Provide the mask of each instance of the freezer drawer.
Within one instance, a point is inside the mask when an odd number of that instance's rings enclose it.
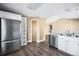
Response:
[[[14,51],[20,49],[21,45],[21,41],[19,39],[17,40],[10,41],[2,42],[2,47],[1,45],[2,49],[2,53],[1,51],[2,55],[3,55]]]

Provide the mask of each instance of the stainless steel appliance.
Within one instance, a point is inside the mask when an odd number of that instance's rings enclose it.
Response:
[[[0,19],[0,56],[1,54],[1,17]]]
[[[21,40],[20,27],[21,21],[17,20],[5,19],[1,18],[3,19],[0,19],[1,29],[1,55],[3,55],[14,51],[20,49],[21,45]]]
[[[55,35],[49,35],[49,46],[53,46],[52,47],[58,48],[58,37]]]

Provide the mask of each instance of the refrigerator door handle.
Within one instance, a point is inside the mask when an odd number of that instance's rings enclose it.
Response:
[[[1,18],[1,41],[4,41],[6,37],[6,23],[5,19]]]
[[[3,43],[9,43],[18,41],[19,39],[16,40],[8,41],[5,42],[4,40]]]

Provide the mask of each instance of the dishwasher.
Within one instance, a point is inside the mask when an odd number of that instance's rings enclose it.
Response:
[[[56,48],[58,48],[58,39],[57,35],[49,35],[49,46]]]

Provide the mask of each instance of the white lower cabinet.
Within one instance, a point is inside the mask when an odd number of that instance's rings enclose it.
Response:
[[[79,56],[79,38],[73,37],[60,36],[58,36],[58,49],[63,51],[67,53],[75,56]]]
[[[68,53],[72,55],[76,55],[77,56],[78,55],[79,57],[79,39],[77,39],[71,38],[73,39],[69,39],[67,45],[67,53]]]
[[[64,37],[58,36],[58,49],[64,51],[66,51],[66,39]]]

